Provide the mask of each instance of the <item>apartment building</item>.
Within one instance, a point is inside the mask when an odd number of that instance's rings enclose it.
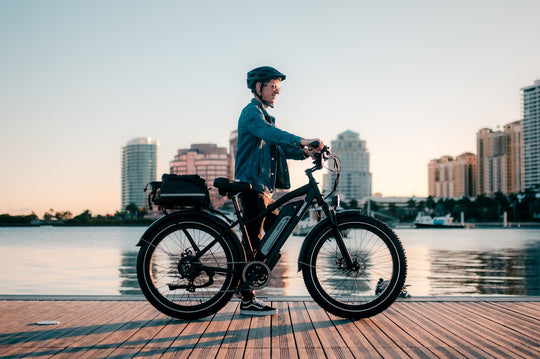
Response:
[[[475,193],[475,183],[476,157],[473,153],[467,152],[460,155],[455,158],[447,155],[440,158],[431,160],[428,165],[428,195],[439,198],[460,198],[464,196],[473,196]]]
[[[523,179],[524,171],[524,153],[523,149],[524,145],[523,136],[523,121],[517,121],[504,125],[504,142],[507,166],[506,164],[507,174],[506,184],[507,186],[507,193],[518,193],[525,190]]]
[[[534,85],[522,88],[523,131],[523,138],[524,180],[523,189],[540,189],[540,80],[536,80]]]
[[[179,149],[173,160],[170,163],[170,173],[179,175],[190,174],[197,174],[206,180],[210,188],[216,177],[229,177],[229,156],[225,147],[219,147],[215,144],[192,144],[189,149]],[[222,206],[226,199],[218,194],[216,190],[210,190],[210,198],[214,207],[218,208]]]
[[[477,194],[481,194],[491,196],[498,192],[507,193],[508,186],[507,179],[508,179],[507,156],[505,152],[505,139],[504,132],[500,131],[494,131],[488,128],[483,128],[477,132],[477,175],[476,179],[477,187]]]
[[[370,155],[367,149],[366,141],[361,140],[358,133],[348,130],[338,135],[336,140],[331,141],[331,146],[332,152],[341,158],[342,164],[342,168],[340,180],[337,192],[344,201],[348,202],[354,199],[360,202],[362,198],[370,197],[372,192],[372,175],[370,172]],[[323,182],[323,189],[325,193],[329,193],[332,189],[336,175],[331,172],[324,175]]]
[[[121,205],[123,211],[127,205],[134,204],[140,208],[148,208],[147,198],[143,190],[148,182],[156,181],[157,173],[158,151],[159,141],[148,137],[136,138],[128,142],[122,149],[122,170],[121,183],[122,192]]]

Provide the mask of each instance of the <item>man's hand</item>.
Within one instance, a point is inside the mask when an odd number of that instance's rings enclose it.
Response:
[[[307,155],[311,155],[311,152],[314,151],[318,153],[323,149],[324,145],[322,141],[318,138],[313,138],[311,139],[303,139],[300,141],[300,145],[304,147],[304,151]],[[312,146],[314,142],[318,143],[318,147],[314,147]],[[306,147],[307,149],[308,152],[306,152]]]

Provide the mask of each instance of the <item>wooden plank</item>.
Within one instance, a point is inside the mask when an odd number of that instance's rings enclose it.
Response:
[[[453,320],[454,317],[452,313],[442,309],[438,309],[433,306],[434,303],[416,303],[406,308],[413,312],[412,316],[418,318],[434,328],[433,333],[448,346],[456,348],[460,353],[469,357],[501,357],[503,354],[498,351],[495,351],[489,348],[483,347],[483,343],[459,321]]]
[[[143,348],[156,333],[155,326],[163,322],[158,319],[161,315],[148,305],[145,305],[140,308],[142,310],[141,314],[136,317],[133,323],[128,323],[121,328],[121,336],[116,337],[116,349],[112,351],[110,355],[113,357],[133,357],[139,353],[142,346]]]
[[[536,325],[540,325],[540,302],[523,302],[519,303],[513,302],[491,302],[489,303],[484,303],[493,307],[506,310],[510,312],[514,315],[517,315],[523,318],[532,324]]]
[[[478,350],[449,330],[445,323],[430,317],[429,313],[421,309],[417,309],[417,303],[395,303],[392,307],[400,316],[399,320],[402,324],[403,328],[412,335],[420,339],[421,342],[439,357],[462,357],[471,358],[479,355]]]
[[[226,334],[221,344],[219,355],[225,358],[234,358],[243,357],[245,351],[247,339],[248,338],[251,322],[251,317],[245,316],[239,314],[239,302],[236,310],[232,317]]]
[[[507,327],[518,333],[522,336],[526,336],[536,343],[540,342],[540,322],[535,322],[530,320],[531,318],[515,312],[508,310],[503,306],[494,306],[489,303],[476,303],[478,304],[468,306],[468,310],[471,312],[497,322],[499,325]]]
[[[221,311],[214,316],[208,326],[204,335],[194,348],[190,354],[190,357],[195,358],[215,358],[220,350],[223,342],[228,335],[230,336],[229,329],[233,317],[239,304],[235,302],[229,302]]]
[[[476,316],[474,316],[469,312],[464,309],[464,302],[457,303],[447,302],[442,307],[442,303],[433,303],[433,307],[440,310],[444,309],[452,312],[452,317],[447,317],[447,320],[451,320],[455,322],[459,322],[462,328],[470,332],[470,335],[477,338],[482,348],[489,349],[499,353],[499,355],[510,356],[512,357],[521,356],[522,348],[517,348],[512,340],[496,330],[502,330],[499,326],[495,326],[491,321],[483,320]],[[509,332],[503,330],[503,332],[507,334]]]
[[[122,312],[115,315],[109,314],[113,319],[105,324],[98,326],[97,330],[85,336],[74,348],[80,345],[89,350],[82,353],[78,353],[77,358],[96,358],[98,353],[103,356],[109,355],[122,346],[130,349],[133,353],[132,347],[128,340],[138,328],[145,325],[146,323],[157,315],[155,311],[150,306],[143,302],[131,303],[130,307]]]
[[[273,316],[251,316],[250,328],[246,343],[244,357],[249,358],[258,358],[265,359],[271,357],[271,329]]]
[[[390,337],[392,334],[391,332],[387,333],[381,331],[380,323],[378,318],[375,316],[370,318],[355,321],[354,323],[357,328],[366,338],[378,353],[384,358],[402,358],[407,356],[404,350],[395,345],[395,344]]]
[[[295,339],[292,331],[292,327],[289,310],[287,302],[276,302],[274,304],[278,311],[277,315],[275,315],[272,321],[272,349],[271,347],[272,357],[279,358],[298,358],[298,354],[296,347]]]
[[[472,302],[397,302],[383,313],[365,320],[352,321],[329,315],[312,301],[278,302],[272,304],[280,309],[278,315],[263,317],[239,316],[237,300],[232,302],[214,316],[196,321],[180,321],[165,316],[143,301],[0,301],[0,358],[18,358],[22,357],[43,358],[146,357],[212,358],[217,357],[234,358],[238,357],[253,358],[279,357],[285,358],[410,357],[414,358],[435,357],[540,357],[540,321],[538,317],[540,302],[495,302],[484,301]],[[55,319],[60,321],[60,325],[41,327],[32,324],[41,319]]]
[[[538,340],[530,338],[515,330],[515,328],[510,328],[506,325],[501,324],[502,320],[499,312],[495,317],[481,315],[473,309],[479,310],[483,306],[479,305],[474,305],[475,308],[471,308],[471,303],[460,303],[454,307],[459,307],[459,310],[464,313],[470,323],[479,333],[481,335],[496,345],[503,347],[507,350],[518,355],[524,355],[526,356],[531,353],[529,348],[534,348],[534,346],[538,344]]]
[[[21,330],[24,330],[16,340],[12,350],[28,354],[32,353],[32,357],[50,356],[56,354],[63,349],[63,346],[58,346],[54,345],[54,341],[59,338],[68,337],[72,337],[73,327],[79,324],[80,317],[79,313],[83,312],[86,308],[82,302],[75,302],[71,301],[67,302],[26,302],[38,316],[32,315],[32,322],[28,323],[19,322]],[[42,319],[57,320],[60,324],[43,326],[35,325],[35,321],[43,320]],[[94,310],[99,310],[98,304],[89,304],[90,312]],[[11,352],[6,351],[2,354],[7,354]],[[11,341],[5,341],[6,344]]]
[[[335,315],[329,315],[333,324],[345,343],[346,343],[355,357],[368,358],[383,358],[379,353],[358,328],[354,321],[334,316]],[[360,322],[359,320],[355,322]]]
[[[432,334],[433,326],[425,326],[422,320],[415,321],[402,310],[407,306],[405,303],[394,303],[390,309],[376,316],[383,322],[387,321],[393,324],[387,323],[389,328],[394,327],[391,336],[395,343],[412,357],[434,357],[468,358],[469,356],[461,353],[454,347],[450,345]]]
[[[116,326],[111,328],[107,325],[123,313],[132,309],[133,305],[128,302],[84,302],[84,308],[81,312],[73,313],[73,319],[68,323],[64,323],[67,332],[55,339],[49,342],[49,345],[63,349],[55,356],[59,358],[72,358],[74,355],[79,356],[94,346],[97,338],[94,334],[96,333],[116,330]],[[93,305],[97,305],[95,309],[90,309]]]
[[[314,302],[305,302],[305,305],[322,347],[325,352],[327,358],[355,358],[348,346],[343,339],[332,321],[326,312]]]
[[[185,328],[180,335],[173,340],[171,344],[164,353],[163,358],[188,358],[193,349],[203,336],[212,318],[205,318],[203,319],[191,321]]]
[[[322,358],[325,354],[316,332],[312,324],[304,302],[289,302],[289,309],[293,333],[297,347],[298,353],[300,358]]]

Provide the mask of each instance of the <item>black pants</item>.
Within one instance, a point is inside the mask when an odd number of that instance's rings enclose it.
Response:
[[[256,217],[258,215],[268,207],[273,201],[271,198],[257,191],[249,191],[241,194],[240,197],[243,213],[243,217],[247,219]],[[252,222],[246,225],[246,229],[252,248],[255,254],[259,249],[262,237],[262,230],[268,231],[276,220],[278,214],[277,210],[271,212],[264,218],[258,221]],[[241,291],[242,298],[246,300],[250,299],[254,296],[254,292],[251,290]]]

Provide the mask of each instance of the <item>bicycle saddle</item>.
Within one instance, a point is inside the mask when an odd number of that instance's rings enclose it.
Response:
[[[249,191],[252,187],[250,183],[246,182],[233,181],[227,178],[221,177],[215,178],[213,183],[214,187],[218,188],[220,196],[221,195],[233,196],[241,192]]]

